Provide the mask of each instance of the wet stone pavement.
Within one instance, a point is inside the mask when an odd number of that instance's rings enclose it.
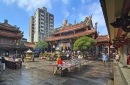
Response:
[[[102,61],[97,61],[91,60],[89,61],[89,65],[84,66],[84,69],[81,69],[80,72],[78,68],[75,74],[73,72],[71,77],[67,76],[66,77],[62,77],[59,75],[53,75],[53,66],[52,68],[51,64],[56,61],[48,61],[44,59],[40,60],[37,58],[36,57],[35,62],[24,62],[22,66],[22,69],[14,70],[13,70],[6,68],[6,71],[1,71],[0,74],[0,85],[106,85],[107,83],[107,79],[109,78],[110,66],[110,62],[108,62],[106,68],[103,64]]]

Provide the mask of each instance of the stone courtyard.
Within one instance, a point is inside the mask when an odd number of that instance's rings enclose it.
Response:
[[[37,58],[35,58],[35,62],[24,62],[22,66],[22,69],[14,70],[13,70],[6,68],[6,71],[1,71],[0,74],[0,85],[107,85],[108,80],[110,76],[110,68],[111,70],[110,64],[112,63],[108,62],[107,61],[107,66],[105,67],[102,62],[103,61],[97,60],[89,60],[89,65],[84,66],[84,68],[79,71],[78,69],[76,72],[77,73],[72,73],[71,78],[70,76],[62,77],[59,75],[53,75],[53,67],[50,65],[56,61],[48,61],[44,59],[40,60]]]

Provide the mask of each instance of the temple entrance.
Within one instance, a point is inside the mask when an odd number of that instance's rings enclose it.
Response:
[[[64,43],[66,42],[60,44],[62,45],[60,46],[62,51],[64,50],[65,51],[70,50],[70,43],[66,43],[68,42]]]

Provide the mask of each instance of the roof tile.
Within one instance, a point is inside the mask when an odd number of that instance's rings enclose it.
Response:
[[[35,45],[36,44],[27,42],[23,44],[25,45],[25,46],[33,48]]]
[[[109,36],[107,35],[101,35],[96,38],[96,42],[108,42],[109,40]]]
[[[78,37],[86,35],[89,35],[96,32],[95,30],[88,30],[83,32],[82,32],[70,35],[66,36],[53,37],[49,38],[45,38],[45,41],[51,41],[63,39],[69,39],[74,37]]]

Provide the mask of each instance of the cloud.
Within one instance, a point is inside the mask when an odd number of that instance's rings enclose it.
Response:
[[[100,33],[103,34],[108,34],[107,31],[107,30],[104,18],[101,7],[99,2],[94,2],[90,4],[89,3],[86,7],[86,4],[83,4],[81,8],[78,12],[79,12],[79,15],[78,15],[81,21],[82,21],[86,18],[85,17],[92,15],[92,20],[94,26],[97,21],[98,23],[97,27],[98,25],[97,30],[100,30]]]
[[[92,21],[95,22],[93,23],[98,22],[99,27],[100,26],[104,26],[105,24],[104,19],[101,8],[99,4],[100,3],[92,3],[92,4],[85,6],[82,7],[80,12],[79,13],[80,20],[86,19],[84,18],[91,15],[92,15]]]
[[[81,0],[82,5],[83,4],[88,3],[94,0]]]
[[[80,21],[83,21],[85,18],[86,17],[89,15],[85,15],[81,13],[79,15]]]
[[[68,4],[69,2],[69,0],[63,0],[61,1],[65,4]]]
[[[72,7],[72,11],[75,12],[76,10],[76,8],[74,7]]]
[[[93,14],[93,18],[92,19],[94,23],[97,22],[98,22],[99,27],[100,26],[104,26],[105,24],[104,18],[103,15],[101,8],[102,7],[98,4],[100,3],[94,3],[88,7],[88,9],[91,15],[92,14]]]
[[[71,14],[67,11],[64,12],[65,18],[65,19]]]
[[[43,6],[47,7],[49,9],[53,8],[51,7],[51,3],[50,0],[2,0],[7,4],[16,3],[19,7],[25,9],[26,11],[30,11],[35,10],[38,8],[41,8]]]
[[[17,0],[3,0],[3,2],[5,2],[7,4],[11,4],[15,2]]]
[[[81,0],[81,1],[84,5],[85,1],[85,0]]]

